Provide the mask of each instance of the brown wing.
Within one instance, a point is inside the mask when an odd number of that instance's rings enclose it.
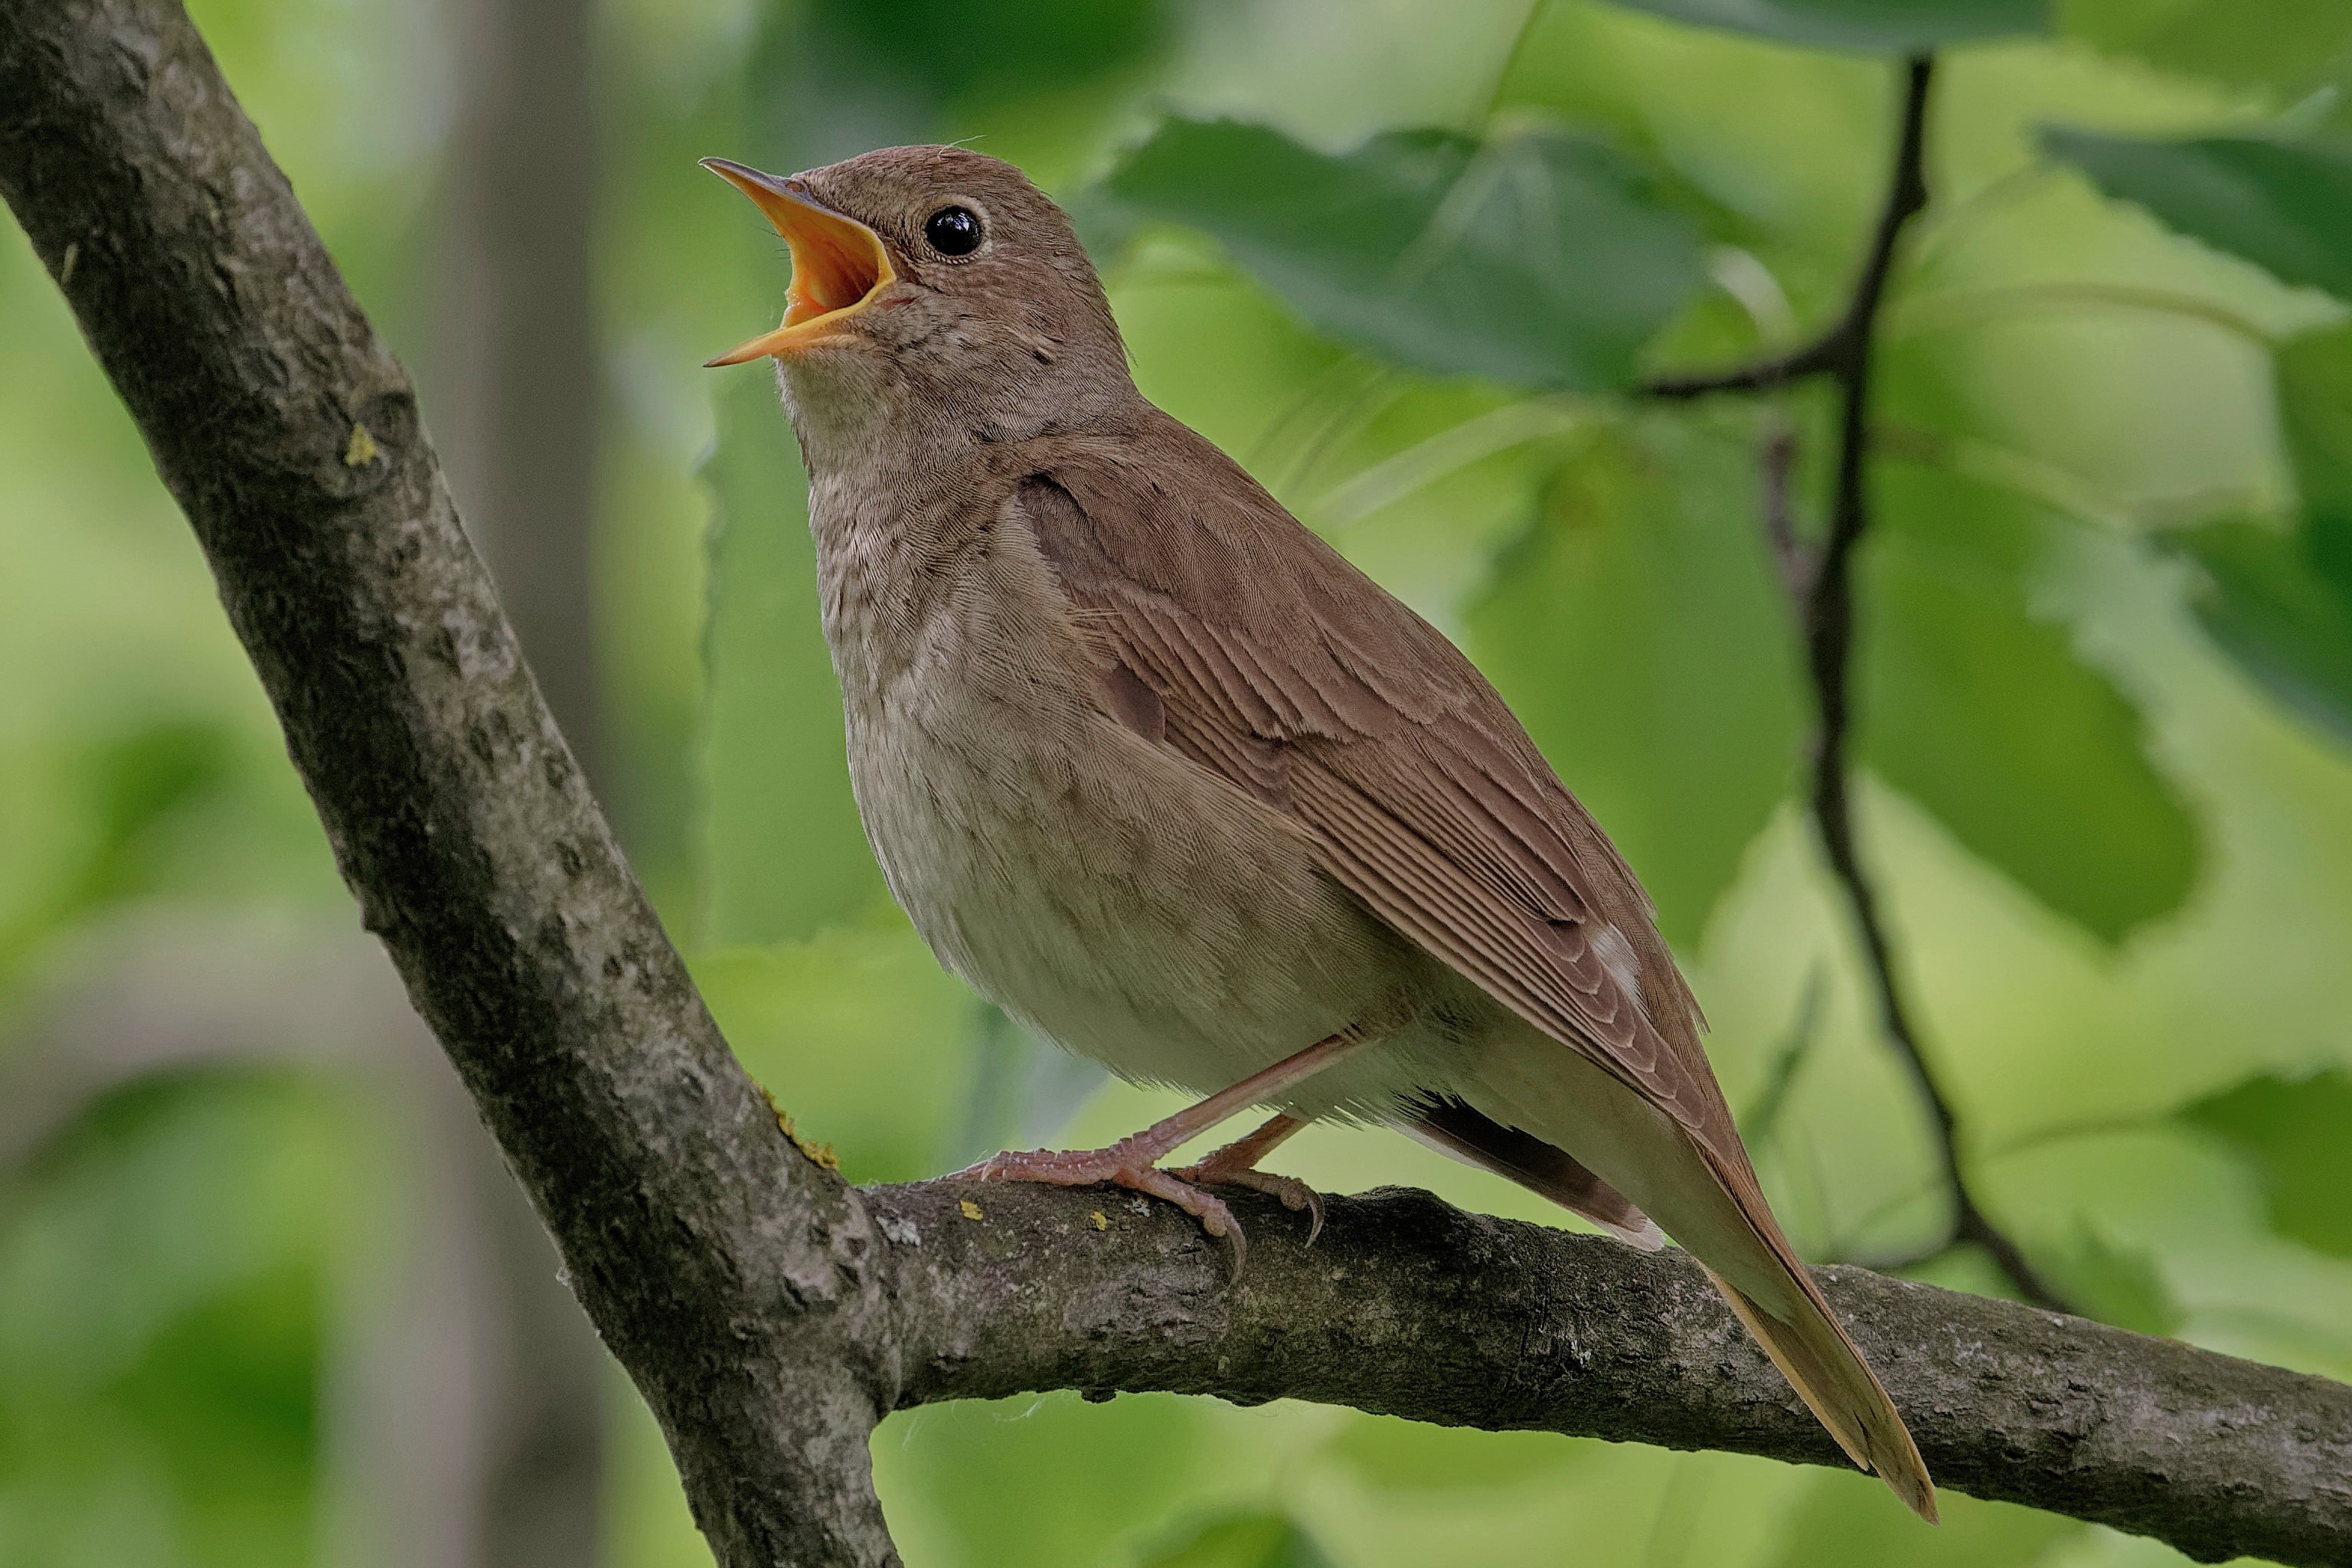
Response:
[[[1731,1120],[1699,1047],[1697,1009],[1654,925],[1648,900],[1604,835],[1559,783],[1493,689],[1445,638],[1293,520],[1240,468],[1189,429],[1162,416],[1120,435],[1047,437],[1006,451],[1018,512],[1100,641],[1115,690],[1137,681],[1157,699],[1156,726],[1167,744],[1307,827],[1328,871],[1381,917],[1554,1038],[1582,1052],[1670,1114],[1720,1161],[1745,1169]],[[1631,995],[1604,957],[1612,927],[1632,948],[1641,996]]]

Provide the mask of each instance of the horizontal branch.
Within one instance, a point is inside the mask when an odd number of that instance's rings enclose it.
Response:
[[[1547,1431],[1842,1467],[1846,1461],[1687,1257],[1460,1211],[1423,1192],[1393,1189],[1333,1201],[1314,1247],[1298,1247],[1306,1221],[1263,1198],[1228,1194],[1255,1239],[1244,1277],[1228,1284],[1223,1253],[1181,1215],[1122,1195],[937,1182],[866,1193],[895,1255],[892,1287],[906,1381],[901,1405],[1055,1389],[1209,1394],[1244,1405],[1302,1398],[1449,1426]],[[1940,1485],[2160,1538],[2200,1562],[2252,1555],[2300,1565],[2352,1562],[2352,1387],[2003,1300],[1968,1295],[1847,1267],[1817,1269],[1830,1300],[1894,1394]]]
[[[1390,1193],[1335,1202],[1324,1240],[1303,1250],[1280,1210],[1245,1204],[1259,1243],[1237,1284],[1188,1220],[1119,1194],[942,1184],[856,1193],[797,1152],[727,1048],[634,881],[550,718],[450,505],[404,375],[376,339],[173,0],[0,0],[0,190],[69,301],[202,543],[354,893],[562,1249],[582,1302],[661,1421],[698,1519],[725,1568],[896,1563],[867,1475],[866,1439],[883,1411],[919,1403],[1045,1388],[1183,1390],[1244,1402],[1307,1398],[1455,1425],[1558,1430],[1836,1463],[1829,1444],[1686,1263]],[[1823,1275],[1948,1483],[2156,1535],[2209,1559],[2252,1552],[2296,1564],[2352,1561],[2352,1390],[2171,1343],[1846,1269]]]

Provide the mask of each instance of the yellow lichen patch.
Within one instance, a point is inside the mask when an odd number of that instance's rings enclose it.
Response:
[[[979,1205],[968,1198],[959,1201],[960,1211],[967,1220],[979,1221],[983,1218],[983,1212]]]
[[[363,425],[354,424],[342,459],[346,467],[353,468],[362,468],[375,460],[380,454],[380,449],[371,434]]]
[[[770,1090],[763,1085],[756,1085],[775,1119],[780,1129],[803,1156],[824,1170],[837,1172],[839,1168],[838,1155],[831,1143],[809,1139],[799,1132],[791,1116],[783,1111]]]
[[[778,1117],[780,1128],[803,1156],[824,1170],[837,1172],[839,1168],[839,1160],[834,1146],[829,1142],[813,1140],[800,1133],[790,1116],[780,1112]]]
[[[1093,1227],[1098,1231],[1107,1231],[1109,1227],[1109,1223],[1106,1215],[1100,1210],[1089,1212],[1088,1219]]]

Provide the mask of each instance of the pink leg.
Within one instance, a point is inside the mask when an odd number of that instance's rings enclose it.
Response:
[[[1311,1247],[1324,1224],[1324,1207],[1320,1194],[1297,1178],[1256,1170],[1257,1162],[1307,1124],[1303,1120],[1279,1113],[1245,1137],[1213,1152],[1196,1163],[1171,1173],[1199,1185],[1236,1185],[1268,1194],[1295,1212],[1307,1212],[1312,1219],[1306,1245]]]
[[[1352,1029],[1331,1036],[1107,1148],[1078,1152],[1007,1152],[952,1174],[966,1179],[1025,1181],[1064,1185],[1087,1185],[1109,1181],[1170,1202],[1198,1219],[1208,1236],[1232,1238],[1236,1276],[1245,1257],[1245,1239],[1230,1208],[1213,1195],[1156,1166],[1160,1158],[1209,1128],[1320,1071],[1368,1043],[1368,1037]],[[1295,1129],[1269,1123],[1243,1142],[1262,1153]]]

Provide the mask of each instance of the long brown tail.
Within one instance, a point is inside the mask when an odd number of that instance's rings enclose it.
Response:
[[[1735,1312],[1812,1412],[1856,1464],[1880,1476],[1907,1506],[1931,1525],[1938,1521],[1935,1487],[1918,1448],[1884,1386],[1834,1315],[1816,1282],[1780,1231],[1748,1171],[1727,1172],[1719,1161],[1708,1159],[1764,1247],[1795,1289],[1787,1309],[1777,1314],[1731,1284],[1716,1268],[1701,1264]]]

